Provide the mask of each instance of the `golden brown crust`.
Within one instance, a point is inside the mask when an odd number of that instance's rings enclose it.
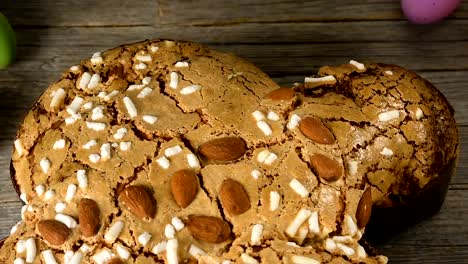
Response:
[[[420,192],[439,199],[446,193],[434,194],[435,181],[450,178],[439,174],[439,166],[447,167],[456,156],[452,151],[458,148],[458,133],[451,108],[441,94],[420,77],[400,67],[381,64],[328,66],[320,69],[319,76],[306,79],[305,84],[287,92],[287,100],[264,99],[280,87],[254,66],[231,55],[214,51],[193,43],[155,40],[122,46],[94,56],[68,71],[44,93],[28,114],[19,130],[12,161],[12,177],[16,186],[29,202],[23,215],[28,226],[44,219],[59,218],[70,226],[72,233],[62,246],[40,245],[44,248],[54,248],[57,257],[86,243],[91,247],[83,258],[85,263],[108,251],[117,254],[119,245],[131,252],[130,261],[138,263],[143,254],[162,262],[172,255],[159,248],[167,242],[169,248],[176,248],[180,259],[187,259],[201,248],[207,255],[197,257],[200,263],[227,260],[236,261],[254,259],[269,263],[303,257],[331,263],[351,262],[384,263],[385,257],[365,253],[359,241],[364,231],[356,225],[359,202],[365,189],[369,187],[376,208],[397,208]],[[210,216],[225,222],[233,234],[220,239],[201,240],[182,226],[190,215]],[[94,199],[102,213],[96,236],[84,237],[73,221],[82,198]],[[173,197],[171,184],[171,176],[182,169],[192,169],[199,179],[198,191],[180,209]],[[135,193],[130,200],[117,198],[130,186],[145,186],[145,196]],[[10,245],[37,234],[23,226],[21,232],[9,240]],[[312,164],[307,157],[319,154],[336,162]],[[220,193],[227,178],[236,183],[236,187]],[[211,144],[206,153],[207,142],[230,141],[238,139],[235,144]],[[0,251],[0,261],[11,260],[14,256]],[[313,171],[333,171],[333,177],[317,175]],[[306,117],[315,118],[316,122],[301,123]],[[202,223],[204,230],[211,227]]]

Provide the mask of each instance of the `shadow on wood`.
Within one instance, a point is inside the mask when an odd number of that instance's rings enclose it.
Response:
[[[450,181],[455,174],[457,161],[453,160],[448,166],[441,171],[436,179],[429,185],[418,193],[407,198],[406,201],[396,201],[396,204],[401,203],[397,206],[391,207],[384,207],[374,206],[372,210],[371,220],[366,227],[366,231],[364,238],[374,245],[382,244],[386,242],[408,228],[417,224],[423,220],[432,216],[439,211],[445,199]]]

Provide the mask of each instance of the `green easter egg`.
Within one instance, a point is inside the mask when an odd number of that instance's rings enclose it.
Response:
[[[13,30],[8,22],[7,18],[2,14],[0,12],[0,69],[4,69],[13,61],[15,54],[15,47],[16,43],[14,31]]]

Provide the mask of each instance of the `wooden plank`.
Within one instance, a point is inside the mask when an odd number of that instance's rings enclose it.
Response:
[[[32,80],[26,81],[1,81],[0,77],[0,105],[6,106],[0,112],[0,122],[2,125],[2,133],[0,136],[0,164],[4,154],[10,156],[10,145],[6,150],[2,144],[4,139],[13,140],[16,134],[17,127],[19,126],[27,112],[37,99],[48,86],[48,83],[41,81],[36,82]],[[9,164],[5,164],[5,169],[8,169]],[[0,171],[1,176],[2,171]]]
[[[123,43],[129,43],[149,38],[160,38],[186,40],[208,44],[239,43],[301,43],[308,42],[319,43],[342,42],[420,42],[422,46],[426,41],[456,41],[465,40],[468,33],[468,20],[449,20],[443,23],[429,26],[422,26],[410,25],[404,21],[352,21],[344,23],[340,22],[270,23],[244,23],[240,24],[204,27],[170,26],[155,27],[149,26],[111,27],[65,27],[39,28],[23,27],[16,29],[17,41],[19,45],[48,46],[60,46],[64,45],[83,46],[91,46],[96,44],[90,40],[99,39],[99,44],[103,46],[113,46]]]
[[[62,26],[117,26],[140,25],[153,25],[157,12],[157,1],[151,0],[140,0],[136,3],[131,0],[122,0],[117,2],[112,0],[102,0],[98,1],[90,0],[71,1],[67,0],[43,0],[39,1],[21,0],[2,0],[0,3],[0,9],[9,19],[12,24],[25,26],[49,26],[53,27]]]
[[[458,167],[463,169],[458,173],[457,177],[464,177],[464,178],[463,182],[467,184],[468,184],[468,127],[465,125],[461,125],[463,126],[459,126],[460,138],[460,147],[459,162]],[[466,169],[466,171],[463,170]]]
[[[250,45],[246,44],[234,45],[208,45],[221,51],[230,52],[249,60],[271,75],[292,75],[307,74],[314,71],[322,65],[338,64],[345,63],[351,58],[363,61],[372,61],[399,64],[407,68],[418,71],[429,70],[468,70],[467,58],[468,54],[468,41],[461,41],[457,42],[434,42],[429,45],[423,46],[418,43],[408,43],[394,42],[384,43],[380,42],[362,43],[310,43],[289,45],[273,44],[266,44]],[[57,72],[62,71],[74,64],[78,63],[80,59],[90,57],[92,53],[112,47],[96,43],[92,46],[54,46],[50,47],[18,46],[18,61],[6,71],[0,72],[0,78],[10,79],[15,73],[20,75],[25,71],[35,71],[44,72],[48,71]]]
[[[466,263],[464,262],[468,257],[468,246],[464,245],[451,245],[437,246],[413,245],[390,244],[377,248],[390,259],[389,263],[408,264],[418,264],[422,263],[429,264],[455,264]]]
[[[11,229],[13,225],[14,225],[19,221],[21,220],[21,216],[20,212],[22,205],[21,201],[17,200],[18,201],[10,202],[6,202],[2,201],[0,204],[0,210],[1,214],[0,221],[0,239],[8,236]]]
[[[117,3],[112,0],[93,1],[89,0],[74,1],[60,0],[43,0],[39,1],[17,0],[2,0],[0,4],[0,9],[10,20],[15,25],[44,26],[56,27],[61,26],[114,26],[137,25],[149,25],[156,24],[157,26],[170,24],[187,25],[217,25],[241,23],[290,22],[297,22],[351,20],[402,20],[403,16],[400,10],[399,2],[391,0],[381,0],[359,1],[347,0],[336,2],[324,0],[309,1],[279,0],[270,1],[262,0],[253,2],[249,0],[231,1],[203,0],[204,1],[142,0],[136,2],[129,0],[122,0]],[[468,18],[468,5],[464,0],[459,9],[451,17],[456,19],[461,18]]]
[[[460,164],[468,162],[468,158],[466,156],[466,152],[464,155],[460,155],[459,157],[459,161],[460,161],[456,170],[456,174],[453,177],[449,186],[450,191],[451,190],[468,190],[468,166],[465,164]],[[465,140],[465,142],[461,145],[462,149],[468,147],[468,145]]]
[[[445,202],[440,212],[431,218],[424,221],[410,228],[397,236],[387,243],[375,247],[390,258],[390,263],[463,263],[459,261],[468,257],[468,227],[466,224],[468,217],[466,203],[468,199],[468,195],[466,190],[450,190],[447,195]]]
[[[155,28],[151,26],[123,26],[121,27],[62,27],[46,28],[20,27],[15,30],[18,45],[23,46],[39,46],[43,47],[56,46],[83,46],[92,47],[94,46],[109,47],[117,46],[121,44],[136,42],[151,38],[158,38],[160,33],[169,34],[173,30],[170,28]],[[196,35],[195,31],[192,35]]]
[[[3,154],[0,160],[0,167],[2,171],[0,175],[0,199],[1,203],[8,202],[17,202],[19,198],[13,187],[9,174],[9,160],[8,163],[8,167],[7,164],[6,165],[4,161],[6,161]],[[11,149],[11,144],[6,144],[8,145],[8,149]],[[5,152],[7,153],[10,151],[6,150]],[[2,148],[4,144],[2,144]],[[11,142],[13,141],[8,141]]]
[[[440,212],[429,219],[422,222],[410,228],[401,234],[394,240],[389,242],[389,244],[401,244],[414,245],[416,244],[429,246],[460,245],[468,246],[468,225],[466,225],[468,218],[467,209],[465,205],[466,201],[468,201],[468,192],[465,190],[449,190],[445,201]]]
[[[400,7],[400,2],[393,0],[380,0],[358,1],[351,0],[333,1],[324,0],[306,1],[284,0],[261,0],[253,2],[249,0],[229,1],[206,0],[198,1],[185,1],[159,0],[157,25],[175,24],[182,25],[209,25],[260,22],[291,22],[314,21],[359,20],[389,20],[404,19]],[[468,18],[468,3],[463,0],[459,10],[452,15],[453,18]]]
[[[283,74],[286,68],[289,74],[294,73],[304,73],[311,72],[322,65],[327,65],[344,63],[348,61],[346,58],[352,58],[364,61],[377,61],[396,64],[415,70],[457,70],[468,69],[468,65],[465,60],[468,55],[468,42],[463,41],[461,42],[435,42],[427,46],[423,46],[418,43],[402,43],[398,42],[392,43],[335,43],[331,44],[325,43],[313,43],[286,45],[272,45],[268,44],[250,45],[209,45],[219,50],[233,53],[250,60],[271,75]]]

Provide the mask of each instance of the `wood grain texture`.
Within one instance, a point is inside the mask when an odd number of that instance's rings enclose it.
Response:
[[[253,61],[261,68],[273,75],[289,73],[306,73],[325,64],[334,64],[347,63],[351,57],[363,61],[378,61],[399,64],[415,71],[430,70],[468,70],[468,66],[465,61],[468,56],[468,41],[458,41],[456,42],[436,42],[426,46],[422,46],[417,43],[405,43],[393,42],[383,43],[379,42],[363,43],[337,43],[332,45],[320,43],[311,43],[287,45],[268,44],[254,45],[250,44],[222,45],[214,44],[209,46],[218,50],[237,54]],[[65,68],[64,62],[76,52],[81,53],[82,58],[91,56],[92,52],[111,47],[93,46],[96,48],[89,47],[77,48],[67,51],[60,47],[56,48],[51,47],[36,55],[43,56],[47,64],[40,64],[43,70],[54,69],[47,67],[59,66]],[[29,47],[19,47],[18,53],[29,52]]]
[[[2,199],[2,203],[0,205],[0,212],[2,212],[2,216],[0,218],[0,237],[7,237],[9,234],[11,229],[17,222],[21,220],[21,213],[20,213],[22,205],[23,205],[21,201],[18,200],[14,201],[3,201]]]
[[[16,63],[6,70],[0,71],[0,121],[2,125],[0,140],[0,237],[7,235],[10,229],[20,218],[21,203],[11,185],[8,171],[11,149],[16,129],[28,109],[35,100],[60,73],[93,53],[125,43],[154,38],[167,38],[200,42],[222,51],[232,52],[251,61],[281,84],[286,85],[302,81],[305,76],[314,74],[320,65],[344,63],[351,59],[399,64],[417,72],[433,83],[443,92],[455,109],[457,121],[460,125],[461,146],[458,170],[450,185],[447,199],[440,213],[403,233],[378,248],[390,257],[391,263],[464,263],[468,257],[468,150],[468,104],[466,86],[468,79],[468,2],[464,0],[458,10],[447,20],[439,24],[428,26],[411,25],[405,21],[399,8],[399,1],[392,0],[342,1],[247,0],[233,1],[201,0],[141,0],[137,1],[123,0],[80,1],[72,0],[2,0],[0,4],[0,11],[9,17],[17,33],[18,57]]]
[[[109,0],[100,1],[88,0],[42,0],[38,1],[22,0],[2,0],[0,3],[0,10],[9,18],[11,23],[15,25],[38,27],[57,27],[80,26],[84,27],[103,26],[112,27],[135,25],[149,25],[153,24],[155,12],[156,12],[157,2],[153,0],[140,0],[136,1],[128,0],[121,0],[117,1]]]
[[[468,246],[464,245],[455,245],[433,246],[418,245],[394,244],[388,244],[387,246],[380,248],[380,251],[385,253],[390,256],[390,263],[415,263],[438,264],[442,263],[455,264],[466,263],[464,262],[468,257]]]
[[[343,0],[338,3],[326,0],[303,1],[287,0],[252,0],[230,1],[206,0],[197,1],[151,0],[121,0],[117,2],[113,0],[94,1],[90,0],[73,1],[65,0],[43,0],[39,1],[19,0],[2,0],[0,4],[0,10],[10,19],[13,24],[23,26],[62,27],[79,26],[84,27],[107,26],[152,25],[155,20],[157,26],[170,25],[197,25],[206,26],[248,23],[297,23],[319,21],[349,21],[404,20],[398,4],[393,0],[369,0],[365,1]],[[452,14],[451,18],[456,19],[468,18],[468,4],[463,0],[458,11]]]
[[[398,242],[402,244],[413,245],[417,244],[427,246],[445,246],[449,243],[455,245],[464,245],[468,246],[468,242],[466,239],[468,235],[468,226],[464,224],[464,217],[466,210],[463,206],[464,201],[468,198],[468,193],[464,190],[451,190],[447,196],[444,204],[439,214],[437,214],[428,221],[424,221],[409,229],[400,235],[400,237],[404,237],[404,242]],[[458,236],[459,232],[465,234],[464,236]]]
[[[221,51],[234,53],[251,61],[272,76],[290,74],[308,74],[323,65],[347,63],[351,58],[365,62],[375,61],[397,64],[416,71],[440,70],[468,70],[468,65],[465,60],[468,56],[468,41],[455,41],[453,42],[435,42],[430,45],[422,46],[417,43],[386,42],[356,43],[334,43],[333,45],[321,43],[304,43],[287,45],[275,44],[237,44],[233,45],[225,44],[213,44],[208,46]],[[22,71],[51,71],[56,72],[67,68],[71,65],[78,63],[80,59],[90,57],[94,52],[111,48],[111,45],[96,45],[90,46],[54,46],[44,47],[18,46],[18,62],[8,71],[2,72],[0,76],[13,77],[12,73],[21,74],[21,71],[13,71],[22,66]]]
[[[393,20],[404,19],[398,3],[396,0],[369,0],[365,1],[345,0],[336,1],[322,0],[307,1],[285,0],[263,0],[251,1],[247,0],[231,1],[204,0],[198,1],[183,1],[159,0],[157,23],[161,25],[169,24],[184,25],[206,25],[208,26],[220,24],[262,22],[262,23],[271,22],[331,21],[342,20]],[[453,14],[453,18],[466,18],[468,15],[468,2],[462,1],[462,6],[458,11]],[[212,10],[217,10],[217,12],[212,12]]]
[[[460,41],[466,40],[468,33],[468,20],[449,20],[441,24],[425,26],[412,25],[405,21],[368,21],[328,22],[276,23],[252,23],[232,24],[206,27],[202,26],[193,26],[189,27],[169,25],[160,27],[144,26],[96,27],[52,27],[36,28],[17,26],[18,45],[26,45],[33,46],[46,45],[59,46],[63,45],[74,46],[82,46],[105,45],[114,46],[116,42],[121,43],[127,43],[141,40],[147,38],[158,38],[188,40],[201,43],[214,44],[236,43],[240,44],[273,43],[284,44],[307,43],[354,42],[389,42]],[[95,43],[90,43],[90,40],[100,39]]]

